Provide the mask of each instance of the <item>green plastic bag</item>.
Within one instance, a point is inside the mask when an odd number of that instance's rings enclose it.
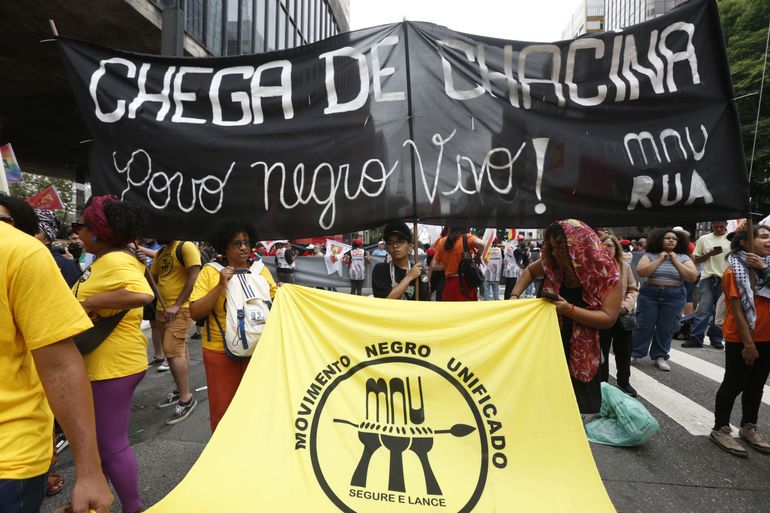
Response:
[[[641,445],[648,441],[659,429],[659,423],[639,401],[629,396],[620,390],[606,383],[601,383],[602,401],[599,418],[585,425],[586,431],[589,441],[607,445],[628,447]]]

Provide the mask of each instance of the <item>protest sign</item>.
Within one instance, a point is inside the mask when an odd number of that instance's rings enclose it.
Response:
[[[335,272],[341,277],[343,273],[342,259],[345,254],[352,249],[351,245],[340,242],[336,240],[328,239],[325,242],[325,246],[326,250],[323,258],[326,265],[327,273],[331,274]]]
[[[544,227],[555,219],[578,217],[594,225],[638,225],[744,217],[748,211],[748,188],[739,125],[715,0],[692,0],[653,20],[624,29],[549,44],[511,41],[461,33],[429,23],[405,22],[341,34],[311,45],[265,54],[219,58],[179,58],[121,52],[65,38],[58,39],[76,99],[93,137],[90,171],[95,192],[140,202],[154,216],[159,237],[202,239],[213,217],[249,216],[263,238],[293,238],[348,232],[407,217],[429,224]]]
[[[382,300],[285,285],[279,289],[267,325],[231,405],[199,459],[179,485],[151,509],[148,513],[186,513],[276,511],[305,512],[423,512],[514,511],[553,513],[614,512],[591,454],[572,390],[554,306],[541,299],[476,303],[443,303]]]

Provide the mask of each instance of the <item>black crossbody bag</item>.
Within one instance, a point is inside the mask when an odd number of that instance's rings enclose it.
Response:
[[[82,355],[89,354],[99,346],[114,330],[128,312],[128,310],[123,310],[116,314],[111,316],[93,320],[93,327],[73,337],[75,344]],[[89,265],[81,274],[78,278],[75,293],[76,297],[79,289],[80,281],[82,277],[90,267]]]
[[[462,290],[463,282],[467,283],[472,288],[478,288],[484,281],[484,276],[481,270],[476,266],[468,249],[467,236],[463,234],[463,255],[459,266],[458,273],[461,279],[460,283],[462,292],[465,296],[465,291]]]

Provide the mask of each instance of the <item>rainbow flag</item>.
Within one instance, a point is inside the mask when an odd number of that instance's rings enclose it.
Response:
[[[15,156],[11,143],[8,143],[0,147],[0,154],[2,157],[2,161],[5,171],[6,179],[8,183],[13,183],[22,181],[22,173]]]

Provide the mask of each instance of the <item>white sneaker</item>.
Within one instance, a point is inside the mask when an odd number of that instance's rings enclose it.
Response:
[[[167,359],[162,363],[158,365],[157,370],[159,372],[169,371],[170,367]]]
[[[658,357],[660,358],[655,359],[654,364],[659,370],[664,371],[670,371],[671,369],[664,357]]]

